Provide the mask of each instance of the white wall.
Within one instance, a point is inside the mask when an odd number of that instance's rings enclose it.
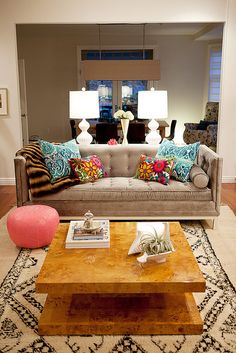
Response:
[[[66,1],[58,0],[43,0],[36,2],[29,0],[1,0],[0,27],[0,86],[9,88],[9,116],[5,119],[0,118],[0,152],[1,164],[0,177],[2,181],[14,177],[13,164],[12,160],[15,152],[21,145],[20,113],[19,104],[15,29],[15,23],[127,23],[190,22],[226,22],[226,43],[224,53],[222,89],[223,89],[221,118],[220,148],[224,161],[223,175],[229,180],[235,176],[236,163],[235,156],[231,150],[231,145],[229,141],[234,140],[234,132],[236,128],[236,121],[232,115],[234,111],[235,99],[233,85],[236,79],[234,58],[236,54],[235,41],[235,31],[236,5],[234,0],[200,0],[196,1],[184,0],[146,0],[145,2],[136,0],[113,2],[106,0],[94,1],[70,0]]]
[[[23,40],[18,40],[19,58],[25,59],[25,69],[26,83],[29,131],[29,136],[37,135],[46,140],[58,142],[62,142],[71,138],[71,134],[68,113],[68,99],[70,90],[77,90],[77,64],[76,41],[68,38],[52,37],[49,36],[24,38]]]
[[[173,119],[177,119],[175,142],[182,144],[183,140],[184,122],[199,122],[199,120],[203,118],[202,114],[203,108],[206,103],[204,93],[205,80],[207,56],[207,42],[193,41],[190,36],[158,36],[157,41],[160,55],[159,56],[161,68],[161,79],[158,84],[158,89],[163,89],[168,91],[168,119],[169,125]]]
[[[28,109],[29,136],[37,135],[50,141],[65,141],[71,138],[68,115],[68,90],[77,90],[77,62],[76,51],[77,45],[87,47],[94,45],[98,47],[96,32],[92,37],[89,30],[82,33],[80,29],[76,32],[76,27],[71,30],[64,26],[52,27],[43,26],[38,29],[27,25],[17,30],[18,53],[19,57],[25,60]],[[207,101],[203,101],[204,95],[205,74],[207,53],[207,42],[196,41],[190,36],[175,36],[164,35],[146,39],[146,45],[156,46],[161,65],[161,79],[158,84],[158,88],[167,90],[169,107],[168,122],[170,123],[172,119],[177,119],[175,142],[183,142],[184,122],[198,122],[202,117],[202,109]],[[117,32],[116,38],[112,37],[106,40],[106,47],[111,45],[115,48],[114,40],[121,48],[123,44],[128,47],[134,45],[134,41],[138,39],[142,41],[142,32],[134,38],[128,34],[124,37]]]
[[[223,57],[221,89],[221,95],[220,118],[218,146],[219,153],[223,156],[223,180],[226,182],[236,182],[236,155],[235,151],[236,149],[235,145],[236,127],[235,109],[236,93],[235,85],[236,77],[236,62],[235,58],[236,54],[236,0],[229,0],[229,4],[227,20],[225,26],[223,45]]]

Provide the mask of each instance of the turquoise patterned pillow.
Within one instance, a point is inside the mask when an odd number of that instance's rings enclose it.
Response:
[[[185,182],[190,180],[189,175],[197,154],[201,142],[195,142],[197,143],[181,146],[177,146],[171,141],[166,140],[161,144],[157,153],[156,157],[170,157],[175,158],[174,165],[171,177],[175,179],[180,181]]]
[[[51,175],[51,182],[53,182],[60,178],[71,175],[71,169],[70,165],[68,161],[71,158],[77,158],[81,157],[80,155],[79,148],[74,139],[65,143],[59,144],[53,144],[44,140],[40,140],[39,142],[42,152],[43,157],[46,165]]]

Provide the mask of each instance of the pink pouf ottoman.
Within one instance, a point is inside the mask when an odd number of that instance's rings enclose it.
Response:
[[[32,248],[36,248],[45,246],[50,244],[52,240],[56,230],[59,223],[59,216],[57,211],[53,208],[48,206],[42,205],[31,205],[27,206],[23,206],[15,209],[8,215],[7,222],[7,227],[11,240],[19,247]]]

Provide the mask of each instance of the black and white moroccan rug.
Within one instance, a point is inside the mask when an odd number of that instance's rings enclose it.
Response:
[[[204,331],[202,335],[184,336],[186,335],[170,336],[152,335],[136,336],[132,335],[116,336],[39,336],[37,332],[38,320],[45,301],[45,295],[35,293],[35,280],[45,257],[47,249],[28,250],[22,249],[13,265],[0,287],[0,353],[29,353],[33,352],[78,353],[119,353],[124,352],[147,353],[198,353],[205,352],[236,353],[236,292],[215,254],[209,241],[205,231],[199,222],[183,222],[182,226],[196,258],[207,282],[207,288],[205,293],[197,294],[195,297],[204,322]]]

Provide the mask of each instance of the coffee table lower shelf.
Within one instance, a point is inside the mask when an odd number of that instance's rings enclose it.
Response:
[[[70,295],[61,297],[48,295],[46,301],[39,323],[39,335],[73,335],[108,334],[196,334],[201,334],[203,330],[203,323],[201,318],[192,293],[180,293],[176,294],[162,293],[157,294],[135,295],[116,295],[82,294]]]

